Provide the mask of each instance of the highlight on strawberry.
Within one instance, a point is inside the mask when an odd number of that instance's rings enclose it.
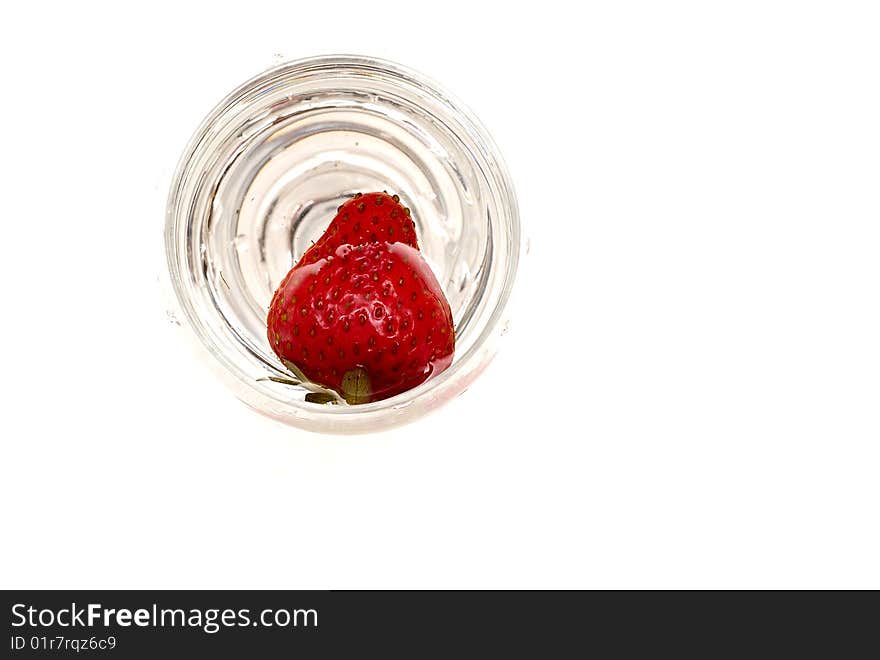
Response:
[[[420,252],[410,210],[400,204],[399,196],[376,192],[356,195],[341,206],[323,234],[286,275],[273,296],[268,313],[267,336],[272,349],[297,378],[310,391],[305,400],[320,403],[336,402],[334,392],[351,405],[385,399],[410,389],[445,370],[452,362],[456,342],[451,310],[440,285]]]

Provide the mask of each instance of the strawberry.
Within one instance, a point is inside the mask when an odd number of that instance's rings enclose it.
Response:
[[[287,274],[272,299],[268,316],[268,339],[273,349],[286,365],[293,365],[309,380],[337,391],[350,403],[363,403],[387,398],[416,386],[432,375],[444,371],[452,361],[455,340],[451,310],[435,277],[417,249],[401,242],[389,243],[383,240],[356,245],[344,244],[314,262],[303,259]],[[361,199],[376,199],[365,195]]]
[[[414,224],[410,216],[410,210],[401,205],[397,195],[392,196],[384,192],[373,192],[365,194],[358,193],[352,198],[338,207],[337,213],[319,240],[307,250],[300,260],[299,264],[309,264],[332,255],[342,245],[356,245],[380,242],[400,242],[418,249]]]

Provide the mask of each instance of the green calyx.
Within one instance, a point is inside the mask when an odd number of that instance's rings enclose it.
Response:
[[[289,360],[283,359],[283,363],[293,374],[293,378],[270,376],[257,379],[261,381],[266,380],[287,385],[303,387],[309,390],[304,397],[305,402],[320,404],[335,404],[341,402],[339,394],[308,380],[299,368]],[[351,405],[369,403],[373,393],[371,381],[367,371],[359,366],[344,373],[341,384],[341,398]]]

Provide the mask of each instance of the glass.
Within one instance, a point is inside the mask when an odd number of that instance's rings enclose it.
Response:
[[[185,150],[173,180],[167,207],[165,246],[169,272],[179,311],[222,378],[240,399],[258,411],[292,425],[316,431],[344,433],[379,430],[410,421],[462,392],[494,356],[522,249],[517,203],[510,178],[494,143],[476,118],[435,83],[397,64],[365,57],[327,56],[289,62],[252,78],[226,97],[201,124]],[[455,319],[457,352],[450,368],[416,388],[386,400],[360,405],[323,405],[304,401],[306,389],[266,379],[290,376],[271,349],[266,338],[266,312],[276,286],[309,245],[319,237],[341,203],[355,193],[386,189],[412,211],[422,252],[443,287]]]

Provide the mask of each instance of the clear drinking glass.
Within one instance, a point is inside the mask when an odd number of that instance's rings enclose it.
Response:
[[[515,192],[498,150],[478,120],[439,86],[419,74],[394,63],[360,56],[324,56],[288,62],[250,79],[220,102],[196,131],[182,157],[172,183],[167,207],[165,246],[170,279],[179,313],[198,339],[204,354],[239,398],[259,412],[308,430],[344,433],[378,430],[410,421],[461,393],[491,360],[506,322],[505,311],[521,255],[522,243]],[[456,326],[456,353],[451,367],[418,387],[389,399],[363,405],[323,405],[304,401],[307,389],[266,379],[289,376],[266,340],[266,315],[271,296],[284,275],[329,223],[339,205],[355,193],[387,189],[411,209],[422,251],[449,300]]]

